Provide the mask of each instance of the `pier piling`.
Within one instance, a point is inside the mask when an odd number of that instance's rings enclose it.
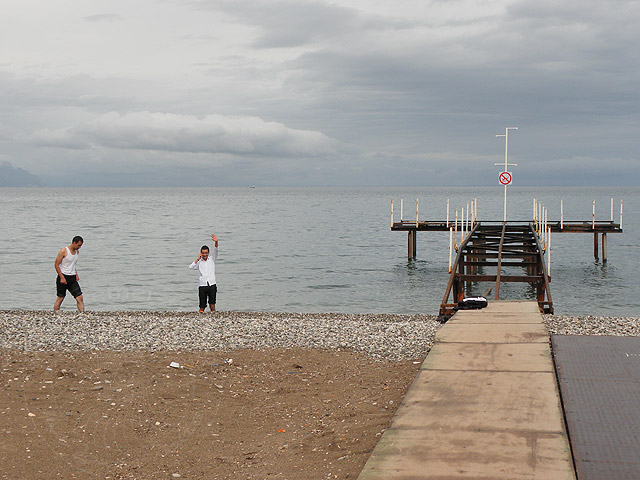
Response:
[[[417,242],[417,231],[415,230],[410,230],[408,233],[408,258],[409,260],[414,259],[416,258]]]

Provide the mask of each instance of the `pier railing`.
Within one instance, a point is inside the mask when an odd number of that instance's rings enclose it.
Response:
[[[534,200],[532,222],[496,221],[478,221],[476,198],[459,210],[455,209],[455,220],[451,220],[448,201],[446,220],[419,220],[418,200],[416,200],[416,219],[403,219],[403,204],[401,200],[400,221],[394,221],[393,200],[391,204],[391,230],[408,232],[408,259],[417,257],[417,231],[448,231],[450,235],[449,256],[449,279],[440,309],[440,315],[452,315],[474,283],[485,282],[493,283],[494,299],[499,300],[501,284],[511,282],[528,283],[535,287],[540,312],[553,313],[553,305],[549,283],[551,279],[551,233],[592,233],[594,237],[594,259],[599,260],[598,238],[602,236],[602,252],[603,262],[607,262],[607,233],[622,233],[622,200],[620,204],[620,223],[613,222],[613,198],[611,202],[611,220],[596,220],[594,201],[591,221],[564,221],[564,207],[562,201],[560,221],[548,221],[548,208]],[[520,267],[526,270],[526,275],[511,275],[503,273],[503,267]],[[486,274],[485,267],[496,267],[496,274]],[[452,264],[454,249],[458,253]]]

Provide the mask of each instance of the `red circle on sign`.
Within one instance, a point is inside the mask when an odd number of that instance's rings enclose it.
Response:
[[[499,180],[502,185],[508,185],[511,183],[512,179],[512,177],[510,173],[508,172],[501,172],[499,176]]]

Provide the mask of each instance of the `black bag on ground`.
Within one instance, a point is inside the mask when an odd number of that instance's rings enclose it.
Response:
[[[488,304],[488,300],[484,297],[468,297],[460,301],[455,308],[455,310],[463,310],[480,309],[485,308]]]

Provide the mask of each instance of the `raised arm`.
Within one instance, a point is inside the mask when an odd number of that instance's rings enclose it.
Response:
[[[212,241],[214,241],[214,245],[217,249],[218,247],[218,237],[216,235],[212,234],[211,237]]]

